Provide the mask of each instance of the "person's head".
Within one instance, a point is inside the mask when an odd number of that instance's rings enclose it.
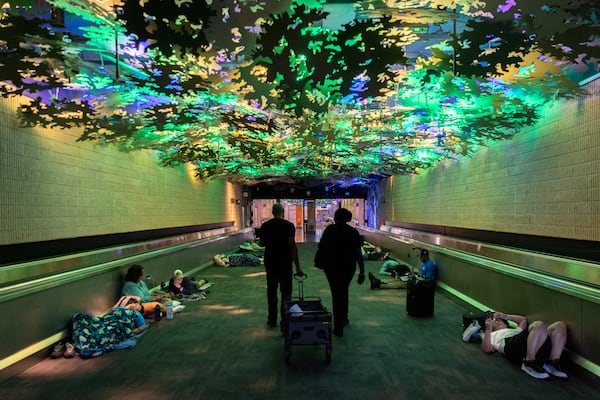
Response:
[[[493,318],[490,318],[492,322],[492,331],[496,331],[502,329],[508,328],[509,326],[507,321],[503,319],[498,319],[491,317]]]
[[[143,313],[144,309],[142,304],[140,303],[130,303],[124,308],[135,310],[140,312]]]
[[[181,283],[183,280],[183,273],[181,269],[176,269],[174,272],[173,279],[175,283]]]
[[[427,249],[421,249],[420,254],[420,260],[423,262],[429,259],[429,253]]]
[[[133,264],[135,265],[130,266],[125,276],[125,280],[137,283],[138,282],[142,280],[144,273],[144,267],[138,264]]]
[[[340,208],[335,211],[334,216],[334,221],[336,224],[339,223],[347,223],[351,221],[352,219],[352,214],[348,209],[344,208]]]
[[[272,207],[272,213],[274,217],[278,218],[282,218],[284,215],[284,207],[279,203],[275,203]]]

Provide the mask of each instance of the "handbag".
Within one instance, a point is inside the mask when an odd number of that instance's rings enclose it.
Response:
[[[325,268],[329,262],[329,258],[327,252],[324,247],[319,247],[316,252],[314,258],[314,265],[319,269],[325,269]]]

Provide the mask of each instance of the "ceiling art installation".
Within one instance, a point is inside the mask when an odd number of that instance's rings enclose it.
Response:
[[[596,1],[547,2],[532,0],[478,1],[456,0],[423,1],[225,0],[30,0],[5,2],[0,15],[0,95],[28,98],[19,113],[24,126],[82,130],[80,140],[115,146],[124,151],[155,149],[162,166],[194,163],[199,178],[225,177],[231,181],[251,185],[271,180],[291,183],[318,177],[356,182],[398,174],[416,173],[443,160],[469,156],[491,140],[507,139],[538,120],[540,107],[549,102],[585,95],[577,81],[598,72],[600,53],[600,10]]]

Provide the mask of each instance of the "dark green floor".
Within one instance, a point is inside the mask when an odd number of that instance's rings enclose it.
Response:
[[[405,315],[405,290],[370,290],[368,284],[351,286],[350,323],[343,338],[334,337],[332,363],[326,365],[324,346],[293,346],[290,366],[285,364],[283,358],[283,338],[277,329],[267,329],[264,269],[259,267],[213,268],[202,274],[215,284],[206,300],[188,304],[187,309],[172,320],[153,324],[133,349],[116,351],[90,360],[72,359],[47,360],[0,384],[0,400],[53,399],[396,399],[588,399],[600,398],[597,380],[573,375],[567,380],[553,379],[538,381],[525,374],[498,355],[488,355],[481,352],[478,345],[463,343],[461,339],[461,316],[465,310],[440,292],[436,293],[435,317],[416,320]],[[330,310],[330,296],[322,272],[311,267],[315,244],[303,243],[299,245],[303,267],[309,276],[305,283],[305,296],[320,296]],[[376,273],[381,262],[367,262],[367,270]]]

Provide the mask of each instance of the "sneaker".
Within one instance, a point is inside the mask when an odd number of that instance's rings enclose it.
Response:
[[[521,370],[533,377],[537,379],[546,379],[550,377],[550,376],[544,369],[539,366],[535,360],[524,360],[521,366]]]
[[[566,378],[569,376],[564,371],[561,366],[559,362],[559,360],[551,360],[549,361],[543,365],[543,369],[548,373],[556,377],[562,378]]]
[[[75,350],[73,344],[69,343],[66,343],[65,346],[64,355],[63,353],[64,358],[73,358],[75,355]]]
[[[181,304],[173,307],[173,311],[174,313],[178,313],[182,312],[185,308],[187,306]]]
[[[50,357],[53,359],[59,358],[63,357],[65,351],[65,347],[63,343],[61,342],[60,342],[55,345]]]
[[[368,274],[368,276],[370,281],[371,289],[376,289],[380,288],[381,282],[381,281],[374,276],[370,271]]]
[[[473,320],[473,322],[464,330],[462,338],[464,342],[469,342],[472,336],[481,329],[481,327],[477,320]]]

